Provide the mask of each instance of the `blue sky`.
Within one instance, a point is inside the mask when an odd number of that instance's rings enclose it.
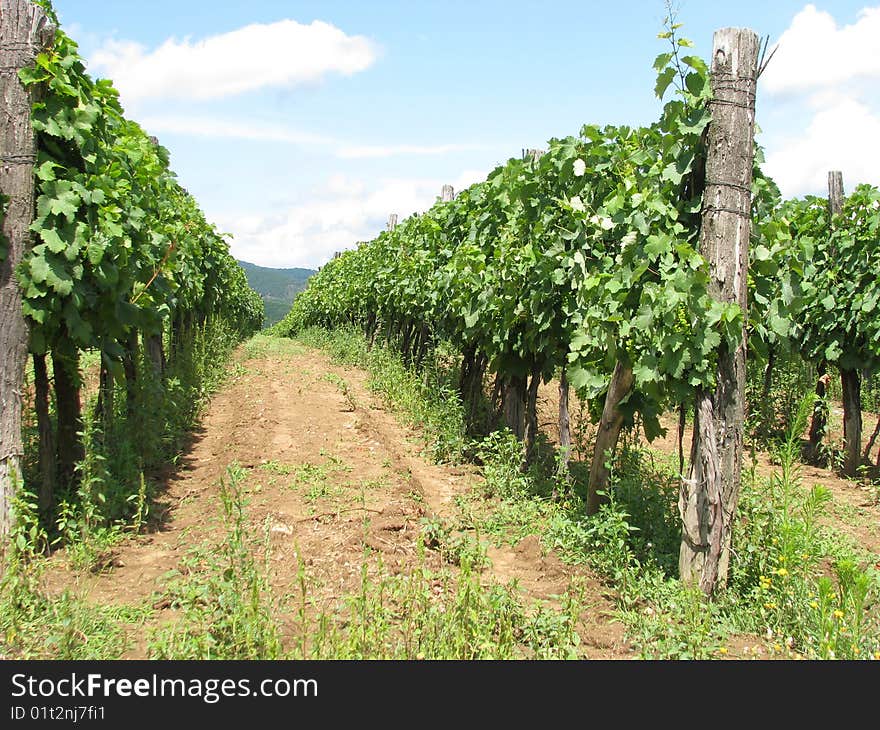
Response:
[[[318,2],[163,0],[142,1],[54,0],[64,28],[79,44],[93,76],[113,79],[128,114],[171,151],[172,168],[220,229],[231,234],[232,255],[264,266],[317,268],[338,252],[375,237],[391,212],[403,217],[429,207],[447,182],[459,191],[526,147],[542,147],[549,138],[577,134],[583,123],[645,125],[657,119],[661,103],[653,96],[653,58],[668,47],[658,38],[666,12],[664,0],[501,2],[495,0],[323,1]],[[781,45],[758,87],[757,118],[767,156],[765,170],[777,180],[785,195],[823,194],[827,170],[842,169],[847,189],[860,182],[880,183],[880,2],[739,0],[735,3],[678,0],[678,19],[701,57],[710,55],[713,31],[724,26],[745,26]]]

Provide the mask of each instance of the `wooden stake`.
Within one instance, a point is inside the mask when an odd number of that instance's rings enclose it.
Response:
[[[12,507],[15,489],[21,482],[23,447],[21,430],[23,380],[28,351],[28,329],[22,310],[22,293],[14,272],[33,243],[30,229],[34,211],[34,166],[36,159],[36,139],[31,124],[32,93],[22,85],[18,77],[19,70],[32,67],[38,54],[52,43],[55,30],[42,9],[27,0],[0,0],[0,154],[0,194],[8,199],[1,232],[6,255],[0,265],[0,554],[4,552],[13,521]]]
[[[844,452],[843,473],[848,476],[855,477],[861,462],[862,421],[860,392],[861,388],[861,379],[859,371],[840,368],[843,408]],[[832,228],[833,226],[833,217],[842,214],[844,198],[842,171],[828,171],[828,189],[829,211],[832,216]]]
[[[558,473],[561,478],[568,479],[570,475],[569,468],[569,463],[571,455],[571,435],[569,405],[569,383],[567,377],[567,369],[563,367],[560,377],[558,389],[559,395],[559,448],[560,456],[559,460]]]
[[[755,99],[760,39],[749,29],[727,28],[715,32],[711,67],[713,96],[711,104],[712,122],[709,127],[705,186],[700,242],[701,252],[710,267],[710,294],[718,301],[737,304],[747,314],[748,245],[751,228],[751,191],[754,150]],[[731,529],[740,493],[742,460],[746,369],[746,338],[743,330],[740,345],[731,351],[723,342],[719,349],[717,386],[714,392],[698,391],[693,448],[689,478],[683,480],[679,504],[683,528],[679,571],[683,580],[697,583],[708,596],[726,581],[729,561]]]

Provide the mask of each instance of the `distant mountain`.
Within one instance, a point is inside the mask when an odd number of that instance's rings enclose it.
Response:
[[[250,286],[262,296],[265,306],[266,314],[263,327],[269,327],[282,319],[290,309],[294,296],[304,289],[308,280],[316,271],[302,268],[280,269],[261,267],[254,264],[242,261],[237,261],[245,272]]]

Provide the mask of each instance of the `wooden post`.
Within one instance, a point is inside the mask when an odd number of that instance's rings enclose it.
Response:
[[[819,364],[817,370],[817,380],[815,388],[815,396],[808,439],[807,460],[811,463],[819,465],[824,461],[822,453],[821,445],[826,433],[827,427],[828,406],[826,400],[826,387],[828,383],[827,362],[823,359]]]
[[[398,214],[390,214],[387,224],[387,231],[394,231],[398,224]]]
[[[147,351],[154,373],[160,381],[164,380],[166,365],[166,359],[164,349],[163,336],[162,332],[143,336],[146,346]],[[159,146],[159,139],[155,136],[149,136],[148,138],[155,148]],[[112,391],[112,381],[111,383],[111,393]]]
[[[454,200],[454,190],[453,186],[449,185],[444,185],[442,189],[441,196],[441,200],[444,202],[450,202]]]
[[[35,407],[38,426],[38,454],[40,474],[40,484],[38,492],[38,503],[40,512],[44,516],[48,516],[54,504],[56,491],[57,460],[55,436],[50,418],[50,383],[45,354],[33,355],[34,375]]]
[[[863,459],[870,462],[871,453],[880,433],[880,416],[878,420],[872,435],[866,445],[863,455]],[[877,465],[880,466],[880,456],[878,456]]]
[[[52,353],[53,373],[57,418],[57,473],[60,486],[70,488],[78,482],[76,466],[84,457],[84,444],[80,435],[83,429],[79,351],[68,338],[64,338],[61,345],[56,347]],[[134,409],[131,393],[129,392],[129,415],[133,415]]]
[[[843,180],[841,171],[829,171],[828,176],[828,188],[829,210],[832,215],[838,215],[842,213],[844,198],[844,191]]]
[[[501,391],[503,424],[513,432],[517,439],[523,440],[525,432],[525,412],[527,396],[527,376],[505,376],[502,380]]]
[[[760,40],[750,29],[726,28],[715,32],[710,76],[714,95],[710,107],[712,119],[708,132],[706,175],[699,249],[710,267],[710,294],[718,301],[738,304],[745,316],[747,308],[748,245],[751,227],[751,191],[754,156],[755,100]],[[694,433],[689,479],[683,479],[679,505],[683,527],[679,572],[683,581],[697,583],[707,596],[726,582],[730,553],[731,529],[739,498],[742,462],[746,365],[746,341],[744,328],[740,345],[732,350],[724,343],[719,347],[717,385],[714,392],[697,391]]]
[[[851,370],[840,368],[843,408],[844,452],[843,472],[846,476],[855,477],[861,462],[862,419],[861,410],[861,376],[857,368]],[[833,229],[833,217],[842,214],[844,199],[842,171],[828,171],[828,197]]]
[[[542,369],[538,364],[534,364],[531,371],[526,397],[525,414],[524,447],[524,464],[531,464],[534,458],[539,426],[538,422],[537,407],[538,392],[542,379]]]
[[[163,337],[163,333],[157,333],[144,337],[149,358],[155,375],[161,382],[164,378],[166,367],[166,361],[164,349]]]
[[[21,463],[23,448],[21,429],[23,380],[28,350],[28,328],[22,312],[22,293],[14,272],[31,246],[30,228],[34,210],[34,166],[36,158],[36,139],[31,124],[32,95],[17,78],[19,70],[33,66],[38,53],[49,46],[54,37],[54,29],[43,10],[27,0],[0,0],[0,138],[0,204],[8,199],[0,233],[0,248],[5,254],[0,262],[0,555],[5,550],[7,537],[12,529],[14,488],[21,482]]]
[[[537,396],[540,374],[536,377],[534,373],[536,369],[541,372],[533,362],[529,370],[531,374],[531,382],[528,373],[523,376],[505,376],[502,387],[502,412],[505,424],[520,440],[524,440],[524,458],[528,461],[537,433],[537,416],[536,412]],[[534,149],[523,149],[523,160],[537,161],[545,152]]]
[[[569,403],[569,383],[567,377],[567,370],[564,365],[561,372],[558,388],[559,398],[559,456],[558,473],[559,477],[567,480],[570,476],[569,465],[571,453],[571,437]]]
[[[825,399],[829,378],[827,374],[827,362],[823,359],[818,366],[818,377],[815,389],[816,397],[814,404],[809,433],[809,440],[807,457],[810,462],[816,464],[824,464],[821,446],[827,431],[828,404]],[[844,195],[842,173],[838,171],[829,171],[828,176],[828,190],[829,212],[832,217],[841,213]],[[843,385],[844,378],[843,371],[841,371],[841,379]],[[846,432],[846,418],[843,425]]]
[[[842,388],[844,439],[844,460],[843,471],[846,476],[853,477],[857,476],[858,468],[861,463],[861,446],[862,422],[860,389],[861,391],[861,375],[857,369],[850,370],[841,368],[840,372]]]

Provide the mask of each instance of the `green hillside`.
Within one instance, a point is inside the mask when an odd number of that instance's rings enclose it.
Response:
[[[292,302],[297,293],[304,289],[309,278],[317,272],[313,270],[300,268],[278,269],[258,266],[254,264],[242,261],[237,261],[246,273],[250,287],[260,294],[265,304],[265,314],[264,327],[268,327],[281,320],[289,310]]]

